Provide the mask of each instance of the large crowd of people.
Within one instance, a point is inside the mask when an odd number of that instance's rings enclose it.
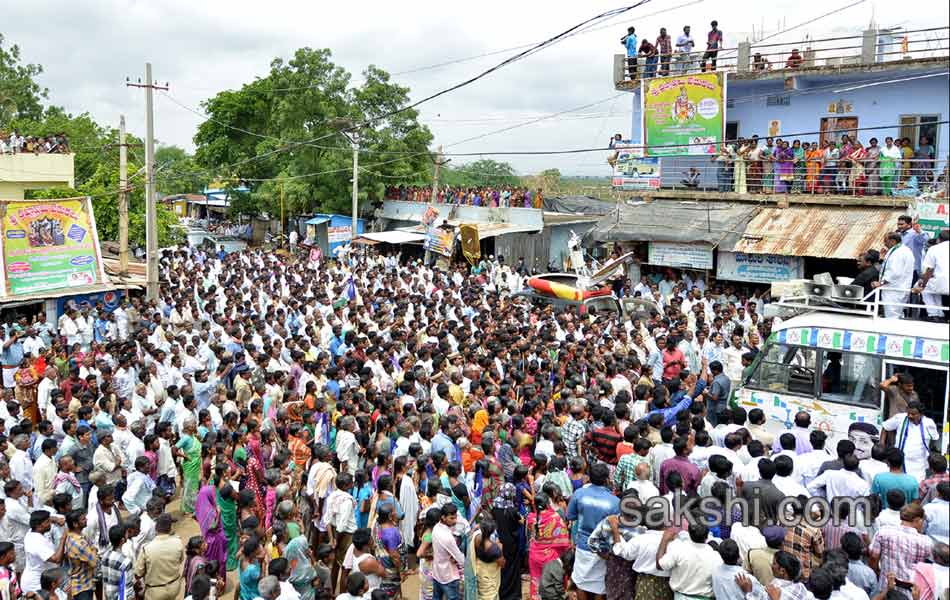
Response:
[[[710,158],[717,164],[717,185],[719,191],[742,193],[799,193],[897,196],[914,197],[931,188],[936,181],[946,177],[936,172],[935,149],[928,138],[922,136],[916,149],[909,138],[894,139],[887,136],[881,146],[877,137],[871,137],[866,146],[856,137],[842,135],[839,142],[829,138],[824,143],[768,137],[763,140],[756,136],[722,144],[719,153]]]
[[[42,136],[24,136],[17,130],[7,133],[0,133],[0,154],[35,154],[58,153],[66,154],[70,153],[69,142],[64,132]]]
[[[716,599],[947,598],[949,480],[934,421],[922,414],[921,401],[907,373],[880,383],[890,402],[882,427],[857,423],[853,433],[871,444],[831,439],[801,411],[788,430],[771,429],[762,410],[730,406],[729,399],[773,325],[760,314],[766,298],[673,276],[620,283],[620,292],[653,297],[659,308],[647,318],[560,312],[510,297],[524,285],[526,273],[498,258],[442,270],[363,247],[328,262],[257,249],[228,254],[183,247],[163,252],[159,299],[123,298],[117,308],[70,304],[55,324],[42,314],[5,323],[0,341],[5,402],[0,403],[0,594],[2,598],[164,600],[233,597],[237,600],[401,599],[409,577],[417,578],[419,600],[489,599]],[[864,499],[852,524],[813,525],[801,496],[833,499],[845,495]],[[201,535],[184,541],[175,534],[170,501],[198,525]],[[641,505],[650,500],[685,507],[674,517],[652,520]],[[725,509],[732,497],[747,499],[754,510]],[[699,498],[712,502],[713,513],[695,508]]]
[[[410,201],[443,204],[495,207],[530,208],[543,208],[543,193],[541,189],[532,190],[524,187],[510,186],[493,187],[487,186],[457,187],[440,187],[433,199],[431,187],[413,186],[392,186],[386,189],[385,200]]]

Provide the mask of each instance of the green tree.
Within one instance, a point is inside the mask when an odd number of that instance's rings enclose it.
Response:
[[[15,44],[6,46],[4,36],[0,33],[0,130],[6,129],[12,120],[18,118],[39,118],[43,113],[42,102],[47,96],[47,90],[36,83],[35,78],[44,71],[40,65],[22,62],[19,47]]]
[[[188,154],[185,150],[177,146],[161,146],[155,150],[155,161],[159,184],[159,192],[162,196],[176,194],[199,193],[208,186],[209,179],[201,170],[193,156]],[[167,170],[168,176],[162,176]]]
[[[461,187],[490,186],[494,187],[507,186],[516,186],[520,184],[520,179],[516,174],[514,168],[508,162],[501,162],[489,159],[482,159],[471,163],[443,169],[444,175],[440,174],[440,179],[444,185],[452,187]]]
[[[245,181],[250,189],[249,198],[237,200],[241,211],[278,212],[282,188],[287,214],[314,212],[349,212],[351,194],[352,154],[350,142],[341,130],[352,135],[351,124],[372,123],[358,130],[361,168],[359,174],[360,201],[382,197],[386,185],[415,182],[425,177],[432,162],[427,148],[433,137],[427,128],[419,123],[416,110],[406,110],[386,116],[409,103],[409,90],[392,82],[388,73],[372,65],[364,71],[362,85],[352,86],[350,73],[333,63],[328,49],[300,48],[290,60],[273,59],[269,74],[243,86],[240,90],[222,92],[205,102],[202,108],[212,117],[201,125],[194,139],[197,148],[195,159],[199,166],[232,186]]]

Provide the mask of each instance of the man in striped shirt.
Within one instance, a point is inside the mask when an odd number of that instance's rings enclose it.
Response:
[[[101,568],[104,598],[119,600],[132,600],[135,596],[133,584],[133,565],[131,559],[120,551],[126,539],[126,528],[121,525],[115,525],[110,528],[108,535],[111,546],[111,551],[105,554],[101,561]]]
[[[580,445],[588,431],[588,425],[586,419],[586,407],[582,402],[578,401],[571,406],[571,416],[561,428],[561,438],[566,448],[566,454],[569,459],[580,456]]]

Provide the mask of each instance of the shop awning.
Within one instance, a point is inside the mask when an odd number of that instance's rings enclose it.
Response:
[[[330,218],[315,217],[310,219],[305,222],[306,225],[317,225],[326,223],[330,221]]]
[[[844,259],[854,259],[869,249],[881,247],[886,234],[896,229],[897,219],[905,210],[809,206],[782,208],[766,208],[753,217],[733,248],[722,248],[750,254],[767,254]]]
[[[538,227],[527,225],[521,225],[509,223],[470,223],[478,227],[479,239],[481,240],[502,235],[517,233],[535,233],[541,231]],[[424,234],[424,229],[422,225],[401,228],[396,231],[411,233]],[[456,228],[463,223],[456,220],[447,220],[448,225]]]
[[[130,286],[110,284],[99,284],[66,288],[62,288],[29,294],[17,295],[11,295],[0,297],[0,305],[8,306],[34,303],[44,301],[48,299],[56,299],[70,296],[92,294],[120,289],[125,289]]]
[[[419,243],[425,240],[426,236],[422,233],[394,230],[395,231],[374,232],[362,233],[356,240],[357,243],[387,243],[392,244]]]
[[[711,245],[731,245],[744,230],[746,225],[758,209],[757,207],[723,202],[682,202],[658,200],[636,204],[618,204],[614,210],[600,219],[591,231],[585,235],[585,242],[617,242],[646,241],[692,243],[704,242]]]

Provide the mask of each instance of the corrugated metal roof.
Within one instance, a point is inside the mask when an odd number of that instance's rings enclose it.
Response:
[[[585,242],[592,240],[596,242],[654,241],[690,243],[703,242],[726,249],[733,244],[757,210],[757,206],[724,202],[702,201],[676,201],[658,200],[651,202],[642,202],[634,204],[618,204],[614,210],[600,219],[594,228],[585,235]]]
[[[869,249],[882,247],[884,234],[896,230],[897,217],[907,211],[899,210],[812,206],[808,207],[771,208],[764,209],[751,219],[740,239],[735,244],[734,251],[745,253],[847,259],[855,258]]]

